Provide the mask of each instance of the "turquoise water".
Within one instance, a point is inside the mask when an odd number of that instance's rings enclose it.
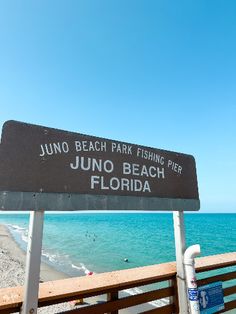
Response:
[[[100,272],[123,269],[171,261],[175,260],[174,236],[173,231],[173,221],[172,214],[142,213],[76,213],[72,214],[45,214],[43,246],[43,259],[58,269],[63,271],[73,276],[77,276],[85,273],[89,271]],[[185,221],[187,245],[200,244],[201,248],[201,256],[236,251],[236,214],[185,214]],[[0,217],[0,223],[7,224],[16,241],[26,250],[27,231],[29,219],[29,215],[15,214],[2,214]],[[127,258],[128,262],[123,261]]]

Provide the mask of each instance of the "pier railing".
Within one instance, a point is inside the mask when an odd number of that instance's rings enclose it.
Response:
[[[73,313],[86,314],[106,313],[113,314],[122,313],[122,309],[131,308],[134,313],[166,313],[179,313],[178,308],[178,297],[176,283],[176,266],[175,262],[111,272],[89,276],[66,279],[41,283],[39,291],[39,307],[47,306],[73,300],[85,301],[85,305],[77,306],[71,310],[64,312],[69,314]],[[225,308],[220,314],[236,308],[236,252],[224,254],[204,257],[196,259],[196,268],[198,280],[198,286],[217,281],[223,281]],[[22,305],[23,297],[23,287],[8,288],[0,289],[0,314],[11,313],[19,311]],[[141,291],[146,291],[131,296],[126,289],[137,288],[141,286]],[[86,299],[96,296],[96,299]],[[153,301],[155,301],[155,306],[153,306]],[[87,305],[86,300],[89,300]]]
[[[196,270],[198,274],[198,286],[200,286],[214,282],[222,281],[223,285],[224,300],[225,304],[225,309],[218,313],[224,313],[231,310],[236,309],[236,252],[231,253],[221,254],[217,255],[204,257],[196,259]]]

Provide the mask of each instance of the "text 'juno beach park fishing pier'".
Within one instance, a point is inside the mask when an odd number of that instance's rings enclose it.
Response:
[[[66,202],[71,204],[63,210],[94,209],[94,205],[98,209],[127,209],[126,205],[129,209],[167,210],[174,209],[199,210],[199,205],[195,163],[192,156],[150,148],[63,131],[10,121],[6,123],[3,129],[1,148],[1,191],[35,192],[35,199],[42,198],[44,194],[49,197],[51,193],[57,193],[58,202]],[[55,203],[48,206],[47,210],[60,210]],[[73,202],[65,193],[79,200],[73,206]],[[113,202],[115,207],[111,208],[109,202]],[[84,204],[86,194],[88,204]],[[92,195],[96,196],[97,205]],[[8,209],[16,210],[10,206]],[[4,198],[7,203],[6,193]]]
[[[184,221],[184,211],[198,211],[200,207],[195,159],[190,155],[127,143],[14,121],[7,121],[3,126],[0,150],[0,209],[4,211],[31,211],[30,219],[26,265],[26,275],[23,287],[15,287],[0,291],[0,309],[6,313],[19,310],[23,313],[36,313],[38,307],[92,297],[103,294],[107,295],[107,299],[92,305],[87,304],[62,311],[64,313],[117,313],[133,306],[138,306],[132,313],[214,313],[231,308],[236,304],[231,302],[224,304],[222,282],[227,276],[207,279],[197,281],[196,273],[235,265],[235,254],[223,256],[217,261],[218,257],[203,258],[194,263],[195,257],[200,254],[200,245],[194,245],[186,248]],[[40,283],[40,270],[44,216],[44,211],[94,211],[92,210],[107,211],[113,210],[134,211],[173,211],[173,219],[176,262],[104,273]],[[134,287],[163,282],[169,284],[135,295],[129,295],[120,292]],[[149,303],[158,299],[162,300],[155,306]],[[142,307],[145,303],[148,308]]]

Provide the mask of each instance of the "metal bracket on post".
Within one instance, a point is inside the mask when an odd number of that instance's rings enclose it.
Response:
[[[179,313],[183,314],[187,314],[188,312],[188,307],[186,283],[185,275],[184,262],[184,253],[186,248],[185,237],[184,217],[184,213],[181,211],[173,211],[174,228],[175,244],[176,256],[177,278],[178,295],[179,303]]]
[[[42,246],[43,228],[44,214],[44,210],[39,211],[34,211],[30,213],[29,233],[28,238],[28,242],[26,262],[26,269],[25,282],[24,295],[23,306],[22,304],[21,314],[37,314],[38,300],[39,282],[40,274],[41,254]]]

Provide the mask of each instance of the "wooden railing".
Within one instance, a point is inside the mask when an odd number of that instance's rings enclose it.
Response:
[[[106,313],[115,314],[120,313],[120,310],[133,307],[133,312],[138,313],[167,313],[178,313],[178,301],[176,283],[176,266],[175,262],[117,271],[89,276],[46,282],[40,284],[39,295],[39,307],[46,306],[77,299],[84,299],[89,297],[107,295],[106,299],[87,306],[80,306],[64,313],[94,314],[99,313]],[[205,277],[198,280],[198,285],[213,282],[220,280],[224,282],[224,294],[226,299],[236,293],[236,270],[231,268],[236,266],[236,252],[196,259],[196,270],[199,277]],[[23,298],[23,287],[10,288],[0,289],[0,313],[12,313],[20,310]],[[140,286],[142,290],[146,291],[135,295],[130,295],[121,291]],[[225,310],[220,313],[236,308],[236,296],[235,299],[229,299],[225,304]],[[157,301],[158,307],[151,306],[148,302]],[[209,273],[221,270],[221,274],[212,275]],[[231,287],[225,285],[226,281],[231,281]],[[148,287],[145,290],[144,286]]]
[[[224,295],[225,309],[218,313],[223,313],[236,308],[236,252],[231,253],[223,254],[213,256],[203,257],[196,260],[196,272],[200,274],[202,279],[198,279],[198,287],[209,283],[220,281],[224,282],[223,283],[223,289]]]

